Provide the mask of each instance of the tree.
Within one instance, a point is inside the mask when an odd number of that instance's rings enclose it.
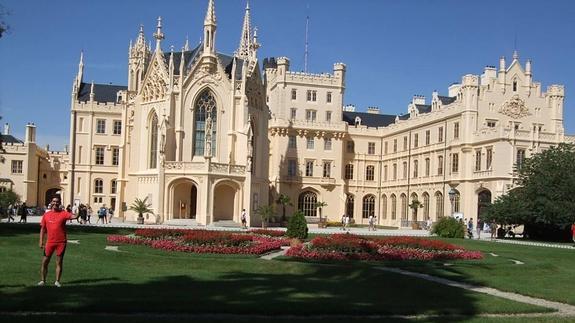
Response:
[[[0,39],[9,29],[9,27],[5,20],[5,17],[10,14],[9,13],[4,7],[5,6],[0,5]]]
[[[137,213],[138,215],[138,224],[142,224],[144,223],[144,219],[143,215],[145,214],[152,213],[153,215],[153,211],[150,209],[151,205],[152,204],[147,202],[148,197],[147,197],[142,200],[143,199],[136,198],[132,205],[128,208],[131,210]]]
[[[277,203],[281,205],[282,205],[282,221],[286,221],[286,206],[288,205],[292,206],[291,199],[289,196],[282,194],[281,193],[277,200]]]
[[[322,208],[327,206],[328,204],[325,202],[316,202],[315,205],[316,208],[319,208],[319,225],[321,226],[323,225],[322,216]]]
[[[20,202],[20,196],[15,192],[11,190],[7,190],[7,191],[0,192],[0,207],[3,209],[7,209],[8,205],[13,205]]]
[[[290,218],[288,223],[288,227],[286,232],[286,236],[288,237],[302,239],[306,239],[308,235],[307,223],[304,214],[300,211],[296,211]]]
[[[267,228],[270,219],[274,217],[273,207],[270,205],[264,205],[266,206],[261,206],[256,210],[256,214],[260,216],[262,224],[262,228]]]

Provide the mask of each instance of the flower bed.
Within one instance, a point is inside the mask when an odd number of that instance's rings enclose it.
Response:
[[[248,232],[250,233],[267,236],[276,237],[280,237],[285,236],[285,231],[278,230],[264,229],[250,229]]]
[[[316,237],[308,244],[302,244],[290,247],[286,255],[298,258],[320,260],[368,260],[372,261],[393,260],[441,260],[464,259],[483,259],[482,253],[475,251],[468,251],[461,247],[449,244],[441,241],[409,237],[394,237],[379,239],[373,239],[347,234],[335,234],[325,237]]]
[[[106,238],[109,243],[116,244],[146,245],[156,249],[160,249],[168,251],[175,251],[199,253],[242,254],[261,254],[278,249],[284,245],[289,245],[289,240],[285,239],[259,235],[248,233],[237,233],[203,230],[177,230],[155,229],[143,229],[135,231],[135,235],[131,236],[110,235]]]

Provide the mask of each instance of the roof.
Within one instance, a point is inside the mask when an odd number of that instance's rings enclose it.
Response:
[[[114,85],[108,84],[94,84],[94,100],[97,102],[117,102],[117,92],[120,91],[127,90],[127,86]],[[81,83],[78,95],[78,101],[90,101],[91,83]]]
[[[422,105],[416,104],[415,106],[420,114],[428,113],[431,112],[431,105]]]
[[[201,55],[201,45],[199,45],[193,49],[188,51],[184,51],[184,58],[186,65],[185,69],[188,71]],[[216,54],[221,63],[223,68],[228,76],[228,78],[231,78],[231,73],[233,65],[233,61],[234,57],[226,54],[220,53]],[[174,71],[174,75],[179,75],[180,65],[182,53],[181,51],[179,52],[173,52],[174,58]],[[236,71],[235,76],[236,80],[241,79],[242,73],[243,63],[243,59],[236,58]],[[167,67],[169,65],[169,61],[171,53],[164,53],[164,61]]]
[[[275,58],[274,57],[270,57],[268,58],[264,58],[263,61],[263,68],[264,70],[268,68],[272,68],[273,69],[277,68],[277,62]]]
[[[355,125],[355,118],[360,116],[361,120],[361,125],[364,125],[368,127],[384,127],[394,123],[396,118],[396,115],[378,114],[362,112],[357,112],[343,111],[343,121],[347,122],[350,125]]]
[[[0,134],[0,138],[2,143],[13,143],[20,144],[24,142],[11,135]]]
[[[456,97],[440,96],[438,96],[439,101],[441,101],[442,105],[447,105],[455,101],[456,99]]]

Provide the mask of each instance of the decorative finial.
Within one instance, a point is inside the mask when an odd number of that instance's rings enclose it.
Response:
[[[246,58],[250,56],[251,42],[252,41],[251,36],[251,28],[250,13],[249,2],[246,2],[246,6],[240,42],[238,50],[236,51],[238,58]]]
[[[214,0],[209,0],[208,7],[205,18],[204,25],[216,25],[216,21],[215,10]]]
[[[514,50],[513,57],[514,60],[517,60],[519,57],[518,51],[516,50]]]
[[[157,29],[155,33],[153,35],[156,40],[156,51],[158,51],[160,47],[160,41],[164,39],[164,35],[162,32],[162,18],[160,17],[158,17],[157,22]]]
[[[186,35],[185,43],[183,49],[183,51],[189,51],[189,42],[188,35]]]

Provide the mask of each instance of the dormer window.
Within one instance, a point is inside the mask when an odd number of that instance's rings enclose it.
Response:
[[[354,121],[356,127],[361,125],[361,118],[358,116],[356,116],[355,121],[355,123]]]

